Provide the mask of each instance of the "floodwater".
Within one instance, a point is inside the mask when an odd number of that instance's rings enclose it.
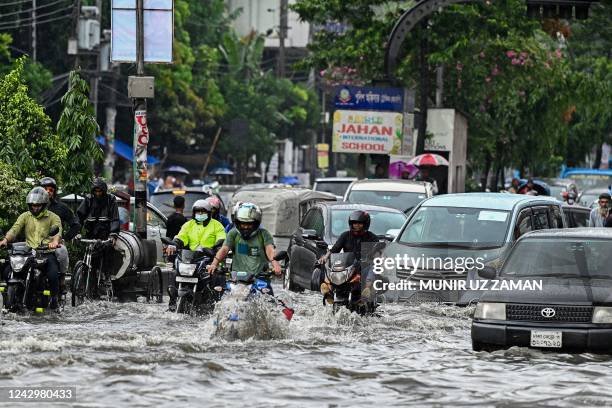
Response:
[[[472,405],[520,407],[547,406],[612,406],[612,366],[610,357],[587,354],[571,355],[517,348],[491,353],[472,351],[470,337],[471,309],[433,305],[383,305],[380,317],[363,318],[344,312],[334,316],[321,303],[320,297],[312,293],[290,294],[277,289],[277,294],[291,302],[297,312],[290,323],[277,319],[279,310],[268,311],[272,324],[266,326],[265,319],[257,319],[256,338],[229,341],[215,333],[214,317],[198,318],[168,313],[164,304],[92,302],[74,309],[69,307],[59,316],[26,316],[4,315],[0,329],[0,386],[76,386],[76,402],[66,404],[50,403],[41,406],[117,407],[238,406],[387,406],[453,406]]]

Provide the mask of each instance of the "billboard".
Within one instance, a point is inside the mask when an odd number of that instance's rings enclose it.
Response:
[[[350,86],[341,86],[336,89],[336,93],[334,103],[336,109],[361,110],[373,110],[403,112],[403,89],[399,88],[364,87]]]
[[[333,128],[333,140],[332,151],[340,153],[398,154],[401,152],[403,114],[391,112],[338,110],[334,113]]]

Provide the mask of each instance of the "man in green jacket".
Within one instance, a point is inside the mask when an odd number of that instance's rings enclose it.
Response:
[[[222,224],[218,221],[212,218],[212,205],[206,200],[197,200],[192,207],[193,219],[183,225],[174,240],[182,247],[194,251],[199,247],[212,249],[218,241],[223,241],[226,237],[225,231]],[[176,287],[176,273],[174,273],[170,281],[168,289],[169,295],[169,310],[174,311],[176,304],[178,293]],[[168,246],[167,253],[172,256],[176,251],[176,246]]]
[[[23,232],[25,233],[26,242],[29,247],[34,248],[41,246],[48,246],[48,250],[43,251],[46,258],[47,278],[49,282],[51,294],[51,298],[50,309],[57,309],[58,305],[59,279],[59,265],[54,252],[59,245],[61,237],[61,231],[62,225],[59,216],[47,210],[49,202],[49,196],[43,187],[35,187],[29,193],[26,198],[29,211],[22,213],[12,227],[7,233],[5,238],[0,241],[0,248],[4,247],[11,242]],[[58,233],[51,237],[50,232],[53,227],[57,227]]]

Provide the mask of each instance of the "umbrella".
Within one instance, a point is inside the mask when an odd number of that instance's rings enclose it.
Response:
[[[394,178],[401,178],[403,173],[408,173],[409,178],[415,177],[418,172],[418,168],[413,164],[409,164],[403,161],[398,161],[390,163],[389,168],[389,177]]]
[[[407,164],[412,164],[416,166],[448,166],[449,164],[448,160],[441,156],[436,154],[429,153],[425,153],[417,156],[411,159]]]
[[[165,173],[178,173],[182,174],[189,175],[190,173],[187,169],[181,166],[171,166],[164,170]]]
[[[232,170],[226,167],[218,167],[209,172],[210,175],[233,175],[234,173]]]

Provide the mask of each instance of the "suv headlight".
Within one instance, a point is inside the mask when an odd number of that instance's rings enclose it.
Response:
[[[192,276],[194,273],[196,269],[197,265],[195,264],[179,263],[178,266],[178,271],[179,275],[188,276]]]
[[[476,307],[474,319],[491,320],[506,320],[506,303],[497,303],[479,302]]]
[[[593,312],[592,323],[603,323],[612,324],[612,307],[595,307]]]
[[[21,256],[12,256],[14,257],[10,257],[10,261],[11,267],[15,272],[19,272],[23,267],[27,259],[27,257]]]

